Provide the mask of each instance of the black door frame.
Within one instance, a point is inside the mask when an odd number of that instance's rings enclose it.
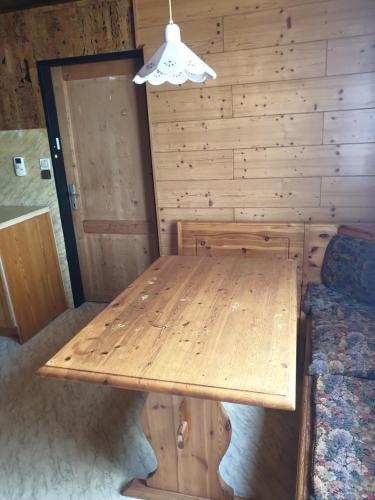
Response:
[[[47,130],[59,208],[66,250],[67,259],[72,291],[74,304],[75,308],[79,306],[85,301],[84,295],[76,241],[67,183],[63,153],[60,136],[57,111],[51,74],[51,68],[57,66],[136,58],[143,58],[143,49],[134,50],[104,54],[38,61],[37,66],[39,82],[42,98]],[[56,138],[58,139],[60,147],[56,143]]]

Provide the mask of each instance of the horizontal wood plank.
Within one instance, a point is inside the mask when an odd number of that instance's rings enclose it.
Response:
[[[299,145],[312,145],[321,143],[323,114],[319,113],[284,115],[257,117],[246,117],[215,120],[161,123],[155,124],[153,130],[153,136],[154,150],[158,152],[169,151],[228,149],[233,148]]]
[[[314,2],[314,0],[256,0],[238,0],[234,3],[227,0],[196,0],[191,0],[188,2],[185,0],[173,0],[173,15],[176,22],[178,22],[195,19],[209,18],[215,16],[224,16],[234,14],[239,14],[261,10],[285,7],[289,5],[295,5]],[[135,0],[136,21],[138,28],[151,27],[157,25],[165,25],[169,18],[168,5],[164,0],[152,0],[152,8],[150,8],[150,0]],[[315,3],[319,3],[322,0],[316,0]]]
[[[159,208],[159,218],[161,231],[168,233],[176,233],[176,222],[180,220],[189,221],[210,221],[214,222],[221,221],[234,221],[234,208]]]
[[[224,22],[224,47],[225,51],[239,50],[260,47],[280,45],[358,35],[373,34],[375,30],[375,3],[371,0],[331,0],[324,2],[293,6],[273,10],[242,15],[226,16]]]
[[[244,221],[263,222],[317,222],[332,221],[332,223],[351,222],[358,222],[362,221],[371,222],[375,222],[375,210],[371,207],[307,207],[303,208],[295,207],[280,207],[276,208],[272,207],[244,208],[234,208],[235,220],[240,222]]]
[[[149,92],[149,105],[151,112],[151,119],[153,123],[169,121],[174,120],[178,121],[183,120],[196,120],[202,117],[202,119],[227,118],[232,116],[232,95],[230,86],[226,86],[209,89],[204,88],[164,92]]]
[[[375,35],[363,36],[333,40],[328,41],[327,64],[327,75],[334,75],[375,71]]]
[[[183,21],[178,23],[181,31],[182,40],[196,53],[201,54],[219,52],[223,52],[223,30],[221,17],[213,17],[209,19],[201,18],[186,22]],[[155,25],[151,27],[139,29],[137,33],[137,46],[144,46],[146,60],[164,41],[164,29],[167,19],[162,25]]]
[[[175,233],[161,233],[159,236],[159,242],[160,254],[161,256],[166,255],[177,255],[178,253],[177,242],[177,234]]]
[[[262,82],[308,78],[321,76],[325,75],[326,57],[326,42],[319,41],[282,47],[271,47],[204,55],[203,59],[216,71],[218,77],[214,80],[206,80],[203,85],[207,87]],[[169,84],[159,85],[158,91],[176,89],[176,87]],[[184,83],[184,88],[196,88],[196,83]]]
[[[211,179],[233,179],[233,150],[221,150],[219,151],[200,151],[178,152],[154,153],[154,175],[157,180],[188,180]]]
[[[151,221],[119,220],[83,220],[83,229],[85,233],[108,234],[150,234],[154,229],[154,225]]]
[[[344,110],[363,108],[371,108],[375,106],[375,73],[340,76],[291,81],[284,81],[268,83],[233,86],[233,116],[243,116],[266,115],[285,113],[295,113],[321,111]]]
[[[234,178],[290,177],[323,176],[364,175],[375,175],[375,142],[366,144],[347,144],[289,147],[257,148],[234,150]]]
[[[375,109],[364,110],[342,111],[324,113],[324,144],[335,143],[360,143],[375,142]]]
[[[319,205],[320,183],[320,178],[296,178],[292,179],[261,179],[202,181],[165,181],[157,183],[159,206],[164,207],[177,207],[190,208],[225,207],[229,208],[237,206],[246,207],[260,207],[265,206],[272,207],[289,207],[298,206],[313,207]]]
[[[321,202],[322,206],[349,207],[375,207],[375,176],[367,177],[365,176],[359,177],[340,177],[342,178],[331,177],[323,178],[322,183]],[[375,217],[375,208],[374,210],[374,219]]]

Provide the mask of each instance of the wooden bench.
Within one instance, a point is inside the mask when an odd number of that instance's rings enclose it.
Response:
[[[320,272],[326,247],[332,236],[337,234],[339,226],[334,224],[274,223],[257,223],[215,222],[177,221],[177,230],[178,254],[183,255],[207,255],[214,256],[233,255],[237,254],[243,257],[282,258],[297,260],[299,295],[299,304],[307,282],[320,283]]]
[[[311,318],[307,317],[304,326],[304,353],[303,378],[301,404],[301,415],[300,434],[298,458],[297,469],[296,496],[296,500],[309,500],[311,489],[311,480],[310,476],[312,453],[312,429],[313,425],[311,408],[312,388],[312,378],[308,373],[308,369],[311,359],[311,335],[312,331]],[[375,224],[349,224],[339,226],[337,233],[342,235],[346,235],[371,241],[375,241]]]
[[[370,240],[375,240],[375,224],[330,224],[302,223],[284,224],[280,223],[268,224],[260,223],[208,222],[178,221],[177,225],[178,245],[178,253],[182,255],[208,255],[215,256],[236,254],[246,258],[257,257],[274,259],[279,258],[297,259],[299,273],[300,303],[308,283],[321,283],[321,271],[326,247],[333,236],[337,234],[344,234]],[[311,378],[307,373],[311,355],[311,319],[307,317],[303,324],[301,339],[303,346],[300,354],[303,359],[302,384],[302,392],[300,402],[301,415],[296,492],[296,500],[308,500],[310,492],[310,479],[309,475],[311,459],[311,390],[312,382]]]

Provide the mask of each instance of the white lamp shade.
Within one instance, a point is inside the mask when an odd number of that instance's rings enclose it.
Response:
[[[216,72],[211,68],[181,41],[180,30],[177,24],[171,23],[165,27],[165,41],[146,64],[139,71],[134,78],[133,82],[140,84],[147,82],[153,85],[159,85],[166,82],[174,84],[181,84],[189,80],[196,82],[202,82],[208,79],[216,79]]]

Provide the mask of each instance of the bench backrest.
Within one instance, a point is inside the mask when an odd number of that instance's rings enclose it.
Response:
[[[348,224],[344,225],[321,223],[268,223],[240,222],[219,222],[177,221],[178,251],[179,255],[205,255],[210,256],[239,255],[245,258],[258,257],[274,259],[275,258],[285,258],[297,260],[298,276],[298,283],[302,293],[308,282],[321,283],[321,270],[326,247],[333,236],[339,232],[347,234],[350,232],[360,238],[362,233],[367,239],[375,238],[375,224]]]

